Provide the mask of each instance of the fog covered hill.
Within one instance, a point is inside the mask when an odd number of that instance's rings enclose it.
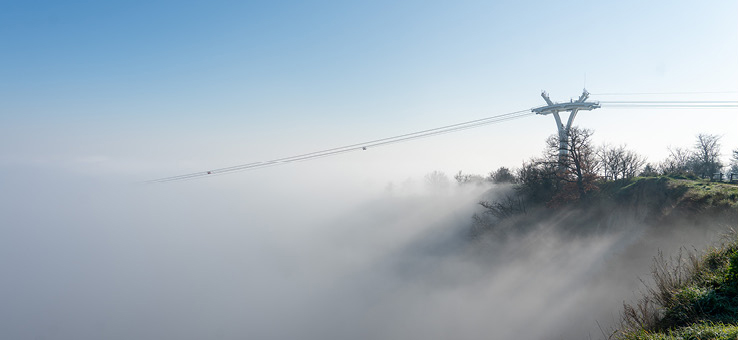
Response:
[[[549,338],[582,339],[602,337],[620,326],[623,302],[634,302],[647,287],[640,280],[651,286],[650,274],[654,257],[661,253],[668,257],[682,249],[701,249],[717,242],[722,234],[738,224],[738,186],[715,182],[664,177],[638,177],[631,179],[600,183],[599,189],[584,200],[569,203],[553,208],[543,203],[529,203],[510,188],[505,192],[490,190],[482,203],[485,207],[476,214],[470,234],[475,255],[496,264],[489,266],[494,273],[501,268],[516,268],[523,271],[505,279],[520,283],[519,290],[512,290],[514,296],[523,291],[535,292],[541,298],[539,308],[530,312],[532,317],[551,318]],[[513,210],[504,214],[499,211],[506,208]],[[552,317],[563,314],[567,317]]]
[[[698,230],[710,225],[735,223],[738,219],[738,185],[702,180],[678,179],[663,176],[661,177],[642,177],[601,183],[598,190],[585,199],[558,207],[552,208],[545,205],[527,202],[526,198],[512,192],[501,193],[496,190],[491,191],[489,197],[481,202],[482,206],[502,202],[496,206],[511,210],[503,218],[495,211],[485,210],[477,216],[473,232],[474,236],[484,237],[486,233],[519,233],[535,227],[542,219],[555,220],[557,228],[574,235],[585,235],[595,232],[615,231],[632,223],[644,224],[662,231],[689,226],[693,229]]]

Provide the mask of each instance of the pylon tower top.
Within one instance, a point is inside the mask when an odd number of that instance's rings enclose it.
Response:
[[[566,165],[569,148],[568,142],[570,130],[574,119],[579,110],[592,110],[600,107],[599,102],[586,102],[589,96],[589,93],[585,88],[577,101],[571,100],[567,103],[553,103],[546,92],[542,91],[541,95],[548,105],[531,109],[531,111],[537,114],[544,115],[553,114],[557,125],[559,141],[559,171],[563,171]],[[570,112],[566,126],[563,124],[559,112]]]
[[[599,102],[586,102],[589,96],[589,93],[585,88],[582,94],[577,101],[570,100],[570,102],[559,103],[555,103],[551,101],[548,95],[545,91],[542,91],[541,95],[548,105],[532,109],[532,112],[543,115],[545,115],[556,112],[586,110],[592,110],[600,107]]]

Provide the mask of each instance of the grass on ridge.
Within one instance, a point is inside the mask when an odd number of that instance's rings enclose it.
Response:
[[[685,256],[682,251],[676,258],[665,259],[661,253],[655,258],[652,268],[654,284],[647,288],[646,294],[634,304],[625,304],[623,314],[621,330],[613,334],[612,338],[629,340],[642,339],[738,339],[738,238],[735,233],[723,244],[709,249],[699,256],[693,253]]]

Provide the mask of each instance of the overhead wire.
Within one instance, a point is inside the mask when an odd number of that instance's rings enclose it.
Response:
[[[530,110],[526,109],[465,122],[384,138],[333,148],[286,157],[260,162],[254,162],[227,167],[156,179],[142,182],[143,183],[161,183],[173,181],[190,180],[199,178],[216,176],[243,171],[264,168],[289,163],[309,160],[393,144],[450,133],[534,115]],[[738,108],[738,101],[691,101],[687,100],[675,101],[600,101],[606,108],[627,109],[645,108],[656,109],[715,109]],[[722,92],[662,92],[640,93],[604,93],[592,95],[641,95],[664,94],[695,94],[718,93],[738,93],[730,91]]]
[[[686,109],[715,109],[738,108],[738,101],[722,100],[673,100],[669,101],[600,101],[600,104],[608,108],[663,108]]]
[[[624,105],[607,105],[602,107],[610,109],[634,109],[638,108],[653,109],[733,109],[738,108],[738,105],[636,105],[638,104],[630,105],[626,104]]]
[[[469,129],[534,115],[529,109],[526,109],[465,122],[445,126],[436,128],[423,130],[380,139],[333,148],[260,162],[253,162],[234,166],[203,171],[145,181],[142,183],[160,183],[174,181],[187,180],[218,175],[262,168],[283,164],[331,156],[344,153],[362,150],[423,138]]]
[[[600,101],[601,104],[696,104],[738,104],[738,101],[711,101],[695,100],[693,101]]]
[[[606,96],[609,95],[622,95],[626,96],[637,95],[674,95],[697,94],[733,94],[738,93],[738,91],[702,91],[700,92],[644,92],[624,93],[626,92],[618,93],[589,93],[592,95]]]

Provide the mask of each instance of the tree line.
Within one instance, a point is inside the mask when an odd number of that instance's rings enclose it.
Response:
[[[669,147],[669,156],[661,162],[651,163],[642,155],[624,145],[595,145],[592,140],[594,130],[572,127],[569,132],[567,149],[561,154],[558,136],[554,134],[546,140],[546,146],[542,155],[524,162],[521,167],[513,170],[502,166],[485,177],[459,172],[454,177],[459,184],[480,183],[484,181],[516,184],[518,198],[509,200],[510,206],[514,203],[519,205],[519,199],[532,203],[545,203],[550,206],[557,206],[567,202],[581,200],[598,190],[598,185],[606,181],[615,181],[629,179],[638,176],[667,176],[687,178],[710,177],[717,173],[734,173],[738,179],[738,149],[732,151],[732,156],[728,164],[722,163],[721,156],[720,136],[708,134],[698,134],[691,148]],[[494,203],[480,202],[487,209],[495,208]]]

